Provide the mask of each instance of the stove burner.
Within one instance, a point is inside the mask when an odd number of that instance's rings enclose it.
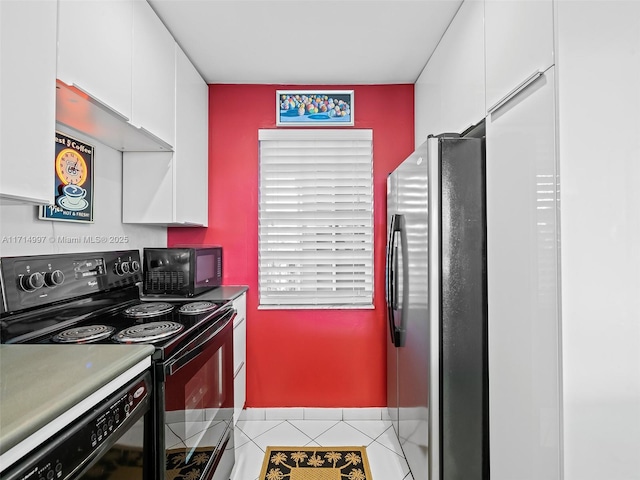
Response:
[[[203,313],[211,311],[216,309],[217,305],[211,302],[205,301],[201,301],[189,303],[184,305],[179,308],[179,313],[189,315],[194,315]]]
[[[159,316],[170,312],[174,309],[171,304],[163,302],[153,302],[151,303],[147,303],[139,304],[128,308],[123,312],[124,316],[132,318],[142,318]]]
[[[135,343],[150,342],[169,337],[181,331],[185,326],[175,322],[165,321],[167,322],[154,322],[137,325],[127,328],[119,332],[114,338],[117,341],[123,343]]]
[[[53,341],[59,343],[89,343],[94,342],[108,338],[112,335],[116,328],[103,325],[91,325],[89,326],[79,327],[66,330],[56,335],[52,339]]]

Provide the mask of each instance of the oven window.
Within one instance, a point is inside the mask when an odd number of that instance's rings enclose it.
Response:
[[[78,477],[83,480],[141,480],[145,479],[144,473],[147,467],[145,463],[144,437],[145,417],[142,417],[128,430],[124,434],[108,451],[99,458],[97,462],[86,471],[82,476]]]
[[[171,375],[167,376],[165,388],[165,440],[166,478],[185,478],[196,479],[201,478],[217,463],[224,441],[228,438],[232,422],[233,408],[233,372],[232,327],[227,335],[216,336],[216,340],[204,346],[201,353],[186,363]]]

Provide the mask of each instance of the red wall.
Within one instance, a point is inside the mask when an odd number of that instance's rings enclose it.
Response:
[[[218,244],[223,246],[224,283],[230,285],[247,285],[247,407],[355,407],[382,406],[386,404],[386,343],[387,329],[384,304],[384,266],[386,234],[386,175],[414,150],[414,86],[408,85],[330,86],[325,89],[354,89],[355,128],[373,128],[374,182],[374,210],[375,310],[258,310],[257,284],[258,234],[258,128],[275,128],[275,91],[280,88],[303,89],[309,86],[253,85],[211,85],[209,92],[210,111],[209,180],[209,228],[169,228],[167,245],[188,244]]]

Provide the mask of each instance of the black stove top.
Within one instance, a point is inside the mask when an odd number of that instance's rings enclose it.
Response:
[[[209,310],[202,313],[194,314],[190,312],[196,302],[172,303],[168,309],[161,305],[157,313],[151,315],[156,303],[141,302],[137,299],[130,302],[125,302],[106,309],[95,310],[86,314],[74,315],[72,306],[67,305],[57,314],[54,309],[38,312],[34,317],[33,312],[13,319],[13,322],[3,325],[3,343],[63,343],[67,344],[80,343],[122,343],[127,344],[140,343],[153,344],[160,355],[165,358],[189,338],[193,337],[202,329],[221,319],[232,308],[232,304],[213,303],[209,302]],[[147,314],[137,317],[129,315],[130,309],[139,309]],[[80,309],[84,311],[87,307],[81,304]],[[184,308],[188,309],[187,314],[180,311]]]
[[[203,330],[225,317],[233,308],[231,303],[219,303],[189,299],[177,302],[141,301],[137,282],[139,274],[131,268],[123,274],[122,257],[128,258],[130,264],[137,265],[138,251],[111,252],[34,257],[14,257],[2,259],[2,279],[6,310],[0,319],[0,339],[2,343],[41,343],[62,344],[85,343],[146,343],[156,346],[156,358],[166,358]],[[49,285],[41,281],[54,267],[57,281]]]

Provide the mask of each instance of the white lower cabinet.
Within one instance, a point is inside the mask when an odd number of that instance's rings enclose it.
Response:
[[[0,203],[20,203],[51,204],[54,200],[54,175],[53,162],[55,151],[56,54],[57,16],[57,0],[47,0],[34,2],[1,0],[0,5],[0,43],[1,47],[0,93]]]
[[[232,302],[237,312],[234,322],[233,331],[234,363],[234,425],[236,424],[244,407],[246,398],[246,292]]]
[[[560,426],[560,366],[558,204],[558,178],[556,164],[554,69],[550,68],[539,78],[488,117],[486,126],[488,319],[490,451],[491,479],[496,480],[559,480],[561,476]]]

